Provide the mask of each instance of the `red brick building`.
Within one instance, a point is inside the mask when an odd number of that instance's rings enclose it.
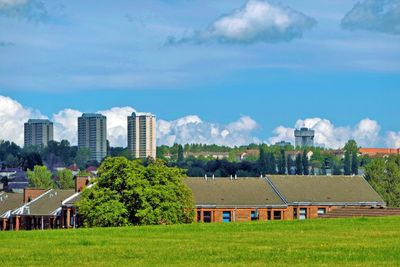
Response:
[[[267,221],[274,220],[313,219],[333,209],[340,207],[382,207],[386,205],[382,199],[362,177],[358,176],[351,177],[339,176],[273,176],[264,178],[241,178],[237,179],[221,178],[212,179],[196,178],[187,178],[186,183],[192,190],[196,206],[196,222],[234,222],[257,220]]]

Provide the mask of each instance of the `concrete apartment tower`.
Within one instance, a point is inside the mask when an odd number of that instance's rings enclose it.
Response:
[[[295,130],[294,134],[295,136],[295,146],[298,147],[313,147],[314,145],[314,143],[315,131],[311,129],[307,128],[302,128],[299,130]]]
[[[78,118],[78,149],[86,148],[90,150],[90,160],[94,160],[100,162],[106,157],[107,153],[107,132],[106,117],[100,114],[94,114],[86,113]]]
[[[48,120],[38,119],[29,119],[24,125],[24,145],[25,147],[34,146],[39,146],[43,147],[47,146],[47,145],[49,141],[53,141],[53,124],[52,122]]]
[[[156,158],[156,116],[149,113],[137,113],[133,112],[131,116],[128,116],[128,130],[127,128],[128,136],[128,149],[131,154],[134,158],[147,158],[149,157]]]

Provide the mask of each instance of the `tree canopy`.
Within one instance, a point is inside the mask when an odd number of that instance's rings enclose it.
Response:
[[[29,184],[30,187],[34,188],[47,189],[56,188],[56,184],[55,183],[52,179],[52,175],[50,171],[47,170],[47,167],[43,166],[34,166],[33,172],[32,170],[28,170],[27,173]]]
[[[147,166],[143,166],[140,161],[131,161],[122,157],[108,157],[101,165],[98,170],[98,176],[97,183],[92,187],[85,190],[82,195],[82,199],[78,204],[86,226],[114,226],[135,225],[189,223],[193,221],[194,215],[194,206],[191,191],[183,182],[184,176],[184,171],[178,168],[172,167],[167,167],[163,161],[151,161]]]

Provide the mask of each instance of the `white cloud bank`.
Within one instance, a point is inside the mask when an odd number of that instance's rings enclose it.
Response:
[[[239,120],[230,123],[226,125],[221,125],[209,122],[204,122],[197,116],[187,116],[174,121],[158,120],[157,127],[157,143],[171,145],[175,142],[182,143],[201,143],[227,145],[243,145],[255,142],[261,141],[252,135],[258,127],[258,123],[248,116],[241,116]],[[14,141],[19,145],[23,145],[23,132],[24,122],[31,118],[47,118],[38,111],[24,107],[19,103],[11,98],[0,95],[0,139]],[[112,146],[126,146],[127,142],[127,118],[135,109],[131,107],[115,107],[110,109],[97,111],[97,112],[107,116],[107,129],[108,139]],[[77,117],[81,116],[82,112],[78,110],[70,109],[63,109],[50,118],[54,124],[54,134],[55,140],[68,139],[73,145],[77,145]]]
[[[357,2],[351,10],[344,17],[341,22],[342,27],[349,30],[365,30],[388,33],[391,34],[400,34],[400,0],[365,0],[361,2]]]
[[[310,118],[302,120],[298,120],[293,128],[281,126],[277,127],[274,131],[275,136],[269,139],[269,143],[273,144],[282,140],[289,141],[294,145],[294,132],[295,128],[299,128],[306,127],[315,130],[315,144],[319,146],[331,148],[341,148],[350,139],[356,140],[360,146],[369,147],[376,146],[380,140],[380,130],[381,128],[377,121],[366,118],[362,120],[356,125],[354,127],[346,126],[335,126],[333,123],[326,119],[316,118]]]
[[[194,143],[215,144],[231,146],[246,145],[252,143],[261,143],[260,139],[256,137],[256,132],[260,126],[257,122],[250,117],[243,115],[237,120],[224,125],[211,122],[206,122],[196,115],[190,115],[171,121],[158,119],[157,126],[157,144],[171,145],[175,143]],[[332,148],[340,148],[350,139],[355,139],[361,146],[372,147],[384,143],[389,147],[400,147],[400,132],[389,131],[383,138],[380,134],[381,127],[376,120],[364,119],[354,126],[336,126],[327,119],[315,118],[307,118],[296,122],[293,128],[282,126],[277,127],[274,131],[275,136],[268,139],[268,143],[272,144],[284,140],[294,143],[293,132],[295,128],[305,127],[314,129],[316,133],[315,143],[320,146]],[[48,118],[36,110],[25,107],[11,98],[0,95],[0,139],[14,141],[19,145],[23,145],[23,132],[24,122],[31,118]],[[131,107],[115,107],[110,109],[97,111],[107,117],[108,139],[112,146],[126,146],[127,118],[135,109]],[[50,118],[54,123],[55,140],[68,139],[73,145],[77,145],[77,119],[83,112],[72,109],[64,109],[55,114]]]
[[[179,39],[170,36],[166,44],[171,45],[185,43],[195,43],[199,44],[214,41],[221,43],[243,43],[247,44],[259,42],[263,42],[272,43],[288,41],[301,37],[305,31],[310,29],[316,25],[316,20],[305,15],[300,12],[288,7],[271,3],[263,0],[249,0],[243,7],[236,10],[227,15],[221,17],[214,21],[207,29],[200,31],[196,31]]]

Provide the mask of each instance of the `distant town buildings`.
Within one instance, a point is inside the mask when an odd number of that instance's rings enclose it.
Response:
[[[128,126],[127,130],[128,138],[128,150],[134,158],[145,158],[149,157],[156,158],[156,116],[152,114],[148,113],[137,113],[133,112],[131,116],[128,117]]]
[[[52,122],[48,120],[38,119],[32,119],[28,120],[24,125],[24,145],[25,147],[34,146],[39,146],[43,147],[47,146],[48,142],[53,140],[53,124]]]
[[[106,117],[100,114],[93,114],[87,113],[78,118],[78,149],[83,149],[85,148],[90,150],[90,160],[101,162],[103,158],[105,158],[107,154],[107,128]]]
[[[315,131],[311,129],[307,128],[301,128],[300,130],[296,129],[294,133],[295,137],[295,146],[298,147],[313,147],[314,145],[314,143]]]

